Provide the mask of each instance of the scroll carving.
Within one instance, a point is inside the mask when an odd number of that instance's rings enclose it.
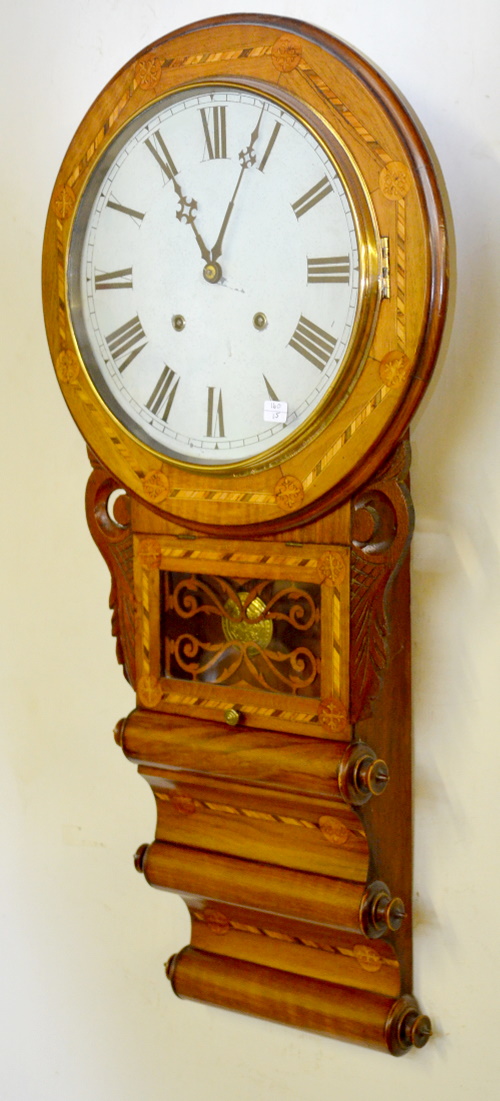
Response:
[[[350,656],[351,690],[350,710],[353,723],[370,716],[372,704],[378,693],[388,661],[388,641],[391,625],[390,592],[397,573],[409,549],[413,528],[413,509],[408,486],[408,473],[410,462],[410,444],[404,440],[374,481],[362,490],[353,500],[351,567],[351,649]]]
[[[116,639],[117,660],[123,667],[125,678],[135,687],[135,604],[133,574],[133,542],[130,518],[130,501],[122,487],[101,465],[89,449],[89,457],[93,467],[87,486],[86,497],[86,511],[89,528],[93,538],[108,566],[111,576],[111,588],[109,602],[112,613],[112,634]],[[118,491],[122,491],[113,502],[112,497]]]

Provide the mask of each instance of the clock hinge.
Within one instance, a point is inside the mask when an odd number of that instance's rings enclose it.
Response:
[[[386,299],[390,298],[391,291],[390,280],[390,267],[389,244],[389,237],[381,237],[381,272],[380,276],[381,298]]]

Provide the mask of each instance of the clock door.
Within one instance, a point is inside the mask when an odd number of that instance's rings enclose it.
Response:
[[[141,707],[262,728],[344,740],[350,737],[348,714],[349,686],[349,550],[345,546],[243,542],[146,535],[137,535],[135,541],[135,582],[139,621],[137,640],[138,702]]]

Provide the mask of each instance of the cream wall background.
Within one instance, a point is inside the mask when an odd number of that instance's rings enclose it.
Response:
[[[413,560],[415,785],[416,993],[434,1021],[436,1037],[426,1050],[400,1060],[175,999],[163,976],[162,961],[188,940],[187,919],[179,899],[150,889],[132,868],[132,853],[154,830],[154,800],[112,742],[113,723],[133,707],[133,697],[115,662],[108,607],[109,577],[86,529],[82,499],[88,470],[85,448],[59,396],[45,341],[40,300],[39,269],[45,214],[57,169],[77,124],[102,86],[135,51],[178,25],[237,6],[204,0],[71,0],[18,0],[3,19],[1,332],[2,566],[0,705],[1,894],[0,1095],[3,1101],[186,1101],[303,1101],[333,1094],[344,1101],[389,1101],[403,1095],[411,1101],[498,1097],[499,886],[498,881],[500,512],[498,482],[500,447],[499,217],[500,11],[497,0],[428,0],[406,5],[397,0],[309,0],[309,4],[259,0],[259,10],[306,17],[355,45],[386,71],[417,112],[441,161],[454,217],[459,267],[456,312],[448,348],[413,431],[413,491],[418,514]]]

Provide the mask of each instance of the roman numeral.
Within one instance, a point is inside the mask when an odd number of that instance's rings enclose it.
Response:
[[[122,205],[113,199],[109,199],[106,205],[111,208],[128,216],[137,221],[142,221],[144,217],[144,213],[138,211],[132,208]]]
[[[350,260],[349,256],[342,256],[338,257],[307,258],[307,279],[308,283],[341,283],[348,284],[350,279]]]
[[[201,108],[201,115],[207,151],[209,159],[223,159],[227,157],[226,116],[226,106],[214,106],[207,109]]]
[[[267,378],[263,374],[262,378],[263,377],[269,397],[270,401],[280,401],[280,400],[270,384]]]
[[[278,136],[279,131],[281,127],[281,123],[276,122],[270,139],[261,161],[258,167],[259,171],[263,172],[275,143]]]
[[[217,436],[221,437],[225,436],[223,416],[223,412],[222,391],[212,387],[208,387],[207,425],[207,437],[213,437]]]
[[[323,370],[331,356],[337,341],[331,335],[303,316],[301,316],[298,324],[289,344],[316,367],[320,370]]]
[[[321,180],[294,203],[292,207],[297,218],[298,219],[324,198],[334,189],[325,175]]]
[[[145,346],[146,342],[145,334],[137,315],[130,320],[106,337],[107,342],[111,356],[116,361],[124,356],[126,357],[119,367],[120,373],[127,367]]]
[[[95,274],[95,290],[126,289],[132,289],[132,268],[127,268],[101,274]]]
[[[153,132],[150,138],[146,139],[145,144],[156,160],[165,176],[169,181],[177,175],[177,170],[161,134],[159,130]]]
[[[166,364],[164,369],[146,405],[147,408],[155,415],[161,416],[162,421],[167,422],[176,393],[179,381],[179,376]],[[162,406],[164,407],[161,413]]]

